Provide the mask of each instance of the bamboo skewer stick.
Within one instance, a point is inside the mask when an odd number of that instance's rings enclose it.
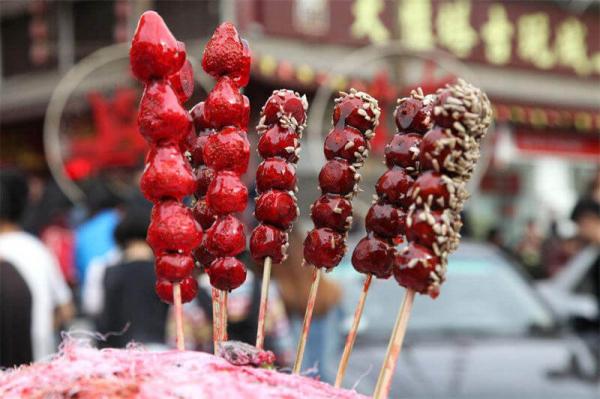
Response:
[[[368,292],[372,279],[372,275],[368,274],[365,280],[360,298],[355,311],[352,325],[348,335],[338,369],[335,382],[335,387],[338,388],[341,386],[348,363],[349,358],[355,342],[358,329],[362,315]]]
[[[212,288],[212,302],[213,324],[213,337],[214,353],[217,354],[218,344],[221,337],[221,323],[220,300],[220,292],[217,288]]]
[[[220,303],[221,309],[221,341],[227,341],[228,339],[227,324],[228,326],[228,310],[227,306],[228,302],[228,291],[222,289],[221,294],[221,305]]]
[[[388,397],[393,376],[397,363],[398,357],[400,353],[405,335],[407,326],[415,295],[415,291],[411,289],[407,289],[401,306],[397,318],[389,343],[373,396],[374,399],[384,399]]]
[[[321,269],[314,267],[313,274],[313,282],[312,282],[307,303],[300,339],[299,339],[293,371],[294,374],[299,374],[301,368],[308,335],[310,328],[311,321],[321,275]]]
[[[272,260],[270,257],[266,257],[264,261],[263,273],[263,277],[262,281],[260,303],[258,321],[257,335],[256,342],[256,347],[259,349],[263,349],[264,343],[264,334],[266,318],[268,300]]]
[[[176,328],[176,346],[179,351],[184,351],[185,349],[184,337],[183,326],[183,312],[182,305],[181,290],[180,283],[176,282],[173,285],[173,294],[175,314]]]

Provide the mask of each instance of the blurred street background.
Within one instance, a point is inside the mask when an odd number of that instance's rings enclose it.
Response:
[[[267,344],[277,353],[282,369],[291,364],[311,277],[301,268],[303,236],[310,227],[309,206],[318,197],[317,174],[324,161],[321,144],[331,125],[332,98],[352,87],[376,97],[383,111],[370,156],[364,168],[349,244],[350,250],[364,234],[363,220],[378,178],[385,169],[382,150],[394,133],[392,113],[397,99],[420,86],[426,94],[460,77],[485,90],[494,106],[494,122],[484,142],[478,169],[468,189],[472,194],[464,213],[463,245],[449,263],[448,279],[437,300],[418,297],[392,391],[392,397],[497,398],[595,398],[600,389],[600,0],[505,1],[469,0],[234,0],[228,1],[106,0],[100,1],[0,0],[0,166],[2,175],[0,201],[0,323],[16,316],[12,304],[41,284],[52,287],[43,301],[55,323],[21,358],[11,353],[19,342],[0,324],[0,366],[7,367],[40,359],[57,350],[60,331],[97,331],[100,346],[125,346],[130,339],[158,349],[173,346],[171,314],[166,305],[154,304],[161,331],[146,340],[123,322],[123,339],[100,336],[115,329],[105,321],[118,309],[108,308],[109,270],[126,262],[128,252],[140,254],[150,208],[137,190],[147,145],[135,126],[142,88],[129,71],[128,48],[140,14],[152,8],[162,16],[177,39],[184,42],[196,76],[196,88],[187,108],[203,100],[214,82],[201,70],[200,61],[205,43],[221,21],[233,21],[252,50],[252,76],[245,93],[252,105],[249,139],[254,147],[260,109],[274,89],[290,88],[308,96],[309,114],[298,171],[300,219],[291,235],[290,259],[274,269],[274,295]],[[324,279],[304,366],[331,383],[364,278],[350,266],[351,249],[342,264]],[[344,385],[371,394],[403,291],[394,280],[374,282],[356,348]],[[229,298],[231,323],[254,320],[255,284],[262,269],[248,258],[249,281]],[[203,298],[187,308],[190,349],[210,350],[212,332],[203,316]],[[42,241],[49,253],[49,260],[24,255],[13,262],[7,254],[22,245],[5,235],[22,230]],[[46,262],[60,274],[35,277],[36,262]],[[251,188],[259,158],[254,153],[245,181]],[[251,205],[244,217],[248,233],[255,223]],[[254,336],[254,330],[241,333],[241,338]],[[28,190],[18,190],[21,177]],[[152,277],[151,254],[146,269]],[[30,302],[40,301],[32,291]]]

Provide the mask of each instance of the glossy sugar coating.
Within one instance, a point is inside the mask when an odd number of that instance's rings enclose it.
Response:
[[[186,61],[180,70],[169,76],[168,80],[170,85],[176,94],[179,100],[182,104],[188,101],[192,95],[194,90],[194,75],[192,66],[190,62]]]
[[[435,98],[434,96],[424,96],[420,89],[412,92],[410,96],[398,100],[398,104],[394,112],[394,117],[397,128],[399,132],[414,132],[424,134],[433,127],[432,115]]]
[[[394,259],[393,272],[395,278],[401,286],[412,289],[422,294],[427,294],[435,299],[439,294],[439,286],[443,282],[444,268],[442,260],[438,257],[428,248],[414,243],[409,243],[408,246],[397,252]]]
[[[422,135],[414,133],[399,134],[394,135],[391,141],[385,146],[385,162],[389,169],[395,166],[404,168],[409,174],[414,175],[418,174],[421,167],[420,160],[420,151],[422,139]]]
[[[196,197],[199,198],[205,196],[212,181],[214,180],[216,173],[212,168],[202,165],[196,168],[195,177],[196,184],[195,193]]]
[[[206,198],[200,198],[196,200],[196,201],[192,210],[194,217],[202,227],[205,231],[212,226],[217,217],[210,208],[207,203]]]
[[[165,253],[157,256],[155,263],[155,272],[158,279],[163,279],[171,281],[178,281],[183,279],[192,274],[194,266],[194,260],[192,256],[187,254],[171,253]]]
[[[216,259],[216,255],[211,254],[206,245],[206,235],[203,239],[202,244],[193,251],[193,257],[201,266],[205,268],[209,267],[212,262]]]
[[[327,193],[345,195],[351,197],[358,189],[357,185],[360,177],[355,168],[345,160],[341,159],[334,159],[326,162],[319,174],[319,185],[323,193]]]
[[[306,123],[306,114],[308,107],[308,103],[305,96],[301,96],[295,91],[284,89],[279,90],[275,90],[267,100],[261,111],[261,118],[257,130],[264,130],[264,128],[278,124],[284,127],[291,127],[301,135]]]
[[[278,157],[283,159],[291,163],[295,163],[299,160],[300,140],[300,136],[292,126],[284,127],[276,123],[264,131],[260,136],[257,149],[260,156],[265,159],[267,158]]]
[[[344,235],[328,228],[315,228],[307,234],[304,244],[304,260],[315,267],[330,269],[338,265],[345,253],[346,249],[345,239]]]
[[[351,89],[349,93],[341,92],[341,95],[335,99],[335,103],[333,111],[333,124],[335,127],[340,126],[351,126],[361,131],[369,140],[373,137],[375,129],[378,125],[381,112],[378,106],[377,100],[365,93]]]
[[[214,260],[206,270],[210,280],[211,285],[217,289],[230,291],[239,287],[246,280],[246,268],[243,263],[234,257],[221,257]]]
[[[255,216],[258,221],[272,225],[285,230],[289,229],[298,216],[299,212],[296,202],[296,198],[288,192],[277,190],[271,190],[263,193],[256,199]]]
[[[382,201],[377,201],[370,207],[365,220],[365,225],[367,232],[371,232],[380,237],[388,239],[394,239],[405,234],[406,226],[406,215],[403,210],[391,204],[386,203]]]
[[[296,171],[294,165],[291,164],[280,158],[267,158],[258,167],[256,173],[256,187],[258,192],[262,192],[273,189],[288,191],[295,191],[296,187]]]
[[[203,159],[206,165],[216,171],[229,170],[241,175],[245,173],[248,167],[250,152],[250,145],[245,132],[241,131],[237,128],[231,126],[222,129],[217,133],[209,136],[203,150]]]
[[[341,233],[345,233],[350,229],[352,222],[352,206],[350,201],[346,198],[338,194],[324,194],[315,201],[311,206],[311,218],[316,228],[327,227]]]
[[[229,126],[233,126],[241,128],[245,128],[248,120],[247,111],[243,96],[234,82],[226,76],[219,78],[214,88],[210,92],[205,102],[204,114],[211,127],[219,129]]]
[[[287,248],[289,247],[288,238],[288,234],[280,228],[266,224],[261,224],[254,229],[250,238],[250,251],[254,260],[258,262],[263,262],[266,257],[270,257],[275,264],[282,263],[287,257]]]
[[[379,198],[386,202],[406,209],[411,203],[410,195],[414,182],[411,176],[403,169],[398,167],[394,167],[383,174],[378,180],[376,184],[376,191]]]
[[[351,261],[353,266],[358,272],[366,274],[372,274],[379,278],[388,279],[392,274],[393,256],[394,252],[392,247],[385,241],[376,237],[371,235],[363,238],[357,245],[353,252]]]
[[[202,240],[203,233],[200,225],[196,221],[193,216],[191,210],[175,200],[165,200],[154,205],[151,215],[151,222],[148,229],[147,236],[147,242],[153,250],[156,255],[166,252],[181,252],[185,254],[191,253],[193,249],[199,245]]]
[[[334,127],[327,136],[324,143],[324,153],[327,160],[331,160],[335,158],[340,158],[345,160],[352,164],[361,164],[368,157],[369,146],[368,142],[364,136],[359,130],[349,126]]]
[[[196,131],[199,133],[207,129],[211,129],[212,127],[210,123],[206,117],[205,108],[205,102],[201,101],[194,106],[190,111],[190,114],[192,118]]]
[[[210,252],[217,257],[236,256],[245,250],[246,238],[243,224],[235,217],[229,214],[224,216],[219,217],[205,233],[206,237],[205,244]]]
[[[238,175],[230,171],[223,171],[218,173],[209,186],[206,195],[208,205],[216,214],[220,215],[244,211],[247,205],[248,195],[248,189],[240,179]]]
[[[204,157],[204,148],[208,140],[209,136],[216,133],[216,131],[212,129],[206,129],[198,132],[198,134],[193,133],[189,135],[186,144],[186,150],[189,152],[192,166],[197,167],[201,165],[205,164]]]
[[[245,87],[249,80],[251,60],[250,51],[246,41],[240,38],[238,33],[234,25],[228,22],[225,22],[218,26],[209,40],[204,50],[202,60],[202,67],[207,73],[217,80],[224,76],[231,78],[238,87]]]
[[[182,303],[186,303],[192,301],[197,295],[199,290],[197,281],[193,277],[189,276],[179,281]],[[163,279],[159,279],[155,285],[155,291],[161,300],[166,303],[170,304],[174,304],[173,295],[173,282]]]
[[[147,158],[147,163],[140,181],[140,188],[145,198],[152,202],[157,202],[162,199],[169,198],[173,198],[180,201],[185,197],[190,195],[196,190],[196,182],[189,164],[180,151],[179,147],[174,145],[167,145],[159,147],[152,147]]]

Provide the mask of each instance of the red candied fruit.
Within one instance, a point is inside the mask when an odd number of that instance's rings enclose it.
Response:
[[[297,125],[303,125],[306,120],[306,102],[299,94],[291,90],[283,89],[275,90],[271,96],[267,100],[262,110],[262,112],[264,119],[262,123],[269,126],[276,124],[284,117],[290,120],[293,118]]]
[[[433,102],[428,99],[424,101],[416,98],[409,97],[401,100],[395,110],[395,122],[397,127],[400,132],[408,132],[413,131],[423,134],[432,128],[432,116]]]
[[[452,180],[439,173],[432,171],[426,171],[417,178],[414,183],[411,195],[413,199],[416,203],[423,202],[427,203],[434,208],[447,208],[450,203],[449,201],[451,194],[450,190],[455,190]]]
[[[155,11],[146,11],[141,16],[132,40],[130,55],[130,64],[134,75],[140,80],[148,82],[154,79],[161,79],[173,74],[179,70],[183,65],[186,59],[185,45],[181,42],[177,41],[169,30],[161,17]]]
[[[219,218],[214,223],[211,228],[206,231],[206,245],[209,251],[217,257],[234,256],[245,250],[246,240],[243,224],[235,217],[231,215],[227,215]]]
[[[195,298],[198,293],[198,282],[191,276],[184,279],[179,282],[180,287],[181,297],[182,303],[186,303],[191,301]],[[161,300],[169,304],[174,304],[173,293],[173,283],[168,280],[158,280],[155,286],[155,291]]]
[[[161,254],[165,252],[172,252],[181,251],[184,253],[189,253],[201,243],[203,234],[200,224],[194,219],[190,209],[181,203],[174,200],[167,200],[155,204],[152,210],[151,217],[151,222],[148,228],[147,235],[147,242],[153,250],[155,254]]]
[[[343,257],[346,249],[344,237],[343,235],[329,228],[317,228],[309,232],[304,242],[304,259],[310,264],[316,267],[329,269],[333,268],[339,264]]]
[[[411,201],[409,195],[409,193],[413,185],[414,181],[403,168],[394,167],[383,174],[376,183],[376,190],[379,198],[386,202],[397,206],[408,207]]]
[[[209,208],[205,198],[202,198],[197,200],[192,210],[194,217],[202,227],[205,230],[209,229],[212,226],[216,219],[216,217],[210,208]]]
[[[434,112],[433,117],[436,124],[444,128],[448,128],[453,129],[453,125],[455,121],[461,122],[464,116],[460,113],[445,111],[447,112],[440,112],[436,115]],[[435,107],[445,108],[447,102],[450,97],[453,97],[450,88],[443,88],[445,89],[438,90],[435,103]],[[450,105],[454,107],[454,104]],[[457,119],[454,119],[456,115]]]
[[[354,192],[359,176],[351,165],[346,160],[334,159],[328,161],[322,168],[319,175],[319,185],[323,193],[339,194],[346,195]]]
[[[256,201],[255,215],[256,219],[264,223],[268,223],[283,229],[288,229],[299,214],[295,199],[287,192],[276,190],[271,190],[265,192],[258,197]]]
[[[182,104],[188,101],[192,95],[194,90],[194,74],[192,66],[190,62],[186,61],[181,69],[169,77],[169,82],[171,86],[175,92],[179,100]]]
[[[140,187],[144,197],[153,202],[156,202],[163,198],[173,198],[180,200],[184,197],[192,194],[196,188],[196,184],[190,165],[181,153],[178,147],[173,145],[166,145],[168,146],[152,147],[147,158],[148,162],[140,181]]]
[[[250,251],[254,260],[261,263],[266,257],[270,257],[273,263],[278,264],[283,262],[287,256],[286,251],[288,243],[288,235],[279,228],[265,224],[261,224],[255,228],[250,237]]]
[[[211,183],[207,191],[206,199],[209,206],[216,214],[224,214],[244,211],[246,207],[248,198],[248,191],[246,187],[240,179],[235,173],[228,171],[223,171],[218,173]]]
[[[428,293],[434,298],[437,296],[438,290],[434,288],[430,293],[430,288],[433,281],[430,274],[436,272],[436,267],[441,264],[440,258],[434,255],[431,250],[418,244],[413,243],[409,243],[407,247],[397,252],[394,261],[393,273],[396,280],[403,287],[414,290],[422,294]]]
[[[297,149],[299,148],[299,143],[298,136],[292,127],[283,127],[277,124],[264,131],[261,135],[258,144],[258,151],[261,157],[264,158],[279,157],[284,159],[288,162],[294,163],[298,161]]]
[[[375,237],[369,236],[360,240],[353,252],[351,260],[353,266],[358,272],[366,274],[372,274],[379,278],[386,279],[392,276],[393,254],[393,249],[384,241]]]
[[[204,114],[211,126],[218,129],[228,126],[245,127],[244,122],[248,120],[248,116],[243,114],[248,111],[245,106],[243,97],[238,88],[232,80],[227,77],[223,77],[218,80],[216,84],[209,94],[205,102]]]
[[[408,240],[420,244],[429,248],[433,248],[433,245],[437,243],[438,234],[434,229],[434,225],[440,225],[445,224],[442,215],[442,211],[436,210],[431,210],[417,209],[410,212],[407,222],[408,224],[406,234]],[[439,232],[440,236],[442,233],[440,230]],[[449,232],[447,228],[445,232]]]
[[[398,166],[407,169],[411,174],[414,172],[418,172],[419,168],[418,162],[419,158],[419,150],[422,138],[419,134],[413,133],[407,134],[395,134],[390,143],[385,146],[385,155],[386,165],[389,167]]]
[[[198,103],[190,110],[190,114],[194,123],[195,128],[199,133],[204,130],[212,127],[206,117],[205,105],[204,101]]]
[[[174,91],[167,83],[158,81],[147,85],[144,91],[141,101],[137,120],[140,132],[150,143],[167,142],[178,144],[188,137],[192,128],[191,116],[181,105]]]
[[[194,259],[189,255],[174,253],[168,253],[157,256],[155,264],[155,271],[158,279],[164,279],[172,281],[179,281],[191,275],[194,267]]]
[[[244,174],[248,167],[250,152],[250,145],[246,136],[245,132],[241,131],[234,127],[226,127],[217,133],[210,135],[204,147],[203,157],[206,165],[212,168],[216,171],[229,170],[239,174]]]
[[[376,101],[367,101],[363,99],[355,94],[351,94],[338,98],[334,107],[333,114],[333,125],[337,127],[340,126],[350,126],[355,128],[364,133],[368,130],[374,130],[378,118],[379,110]],[[364,104],[369,104],[365,109]]]
[[[241,39],[234,25],[228,22],[224,22],[216,28],[211,38],[208,42],[204,50],[202,61],[202,66],[205,71],[214,78],[217,79],[222,76],[228,76],[233,79],[238,87],[242,87],[246,86],[249,80],[250,68],[251,60],[250,51],[246,41]]]
[[[215,134],[215,130],[210,129],[200,131],[198,135],[192,134],[188,139],[187,148],[185,148],[189,151],[191,158],[191,162],[193,166],[197,167],[204,164],[204,160],[203,151],[209,136]]]
[[[263,192],[272,189],[291,191],[295,190],[296,184],[296,171],[294,165],[287,162],[283,159],[274,157],[266,159],[258,166],[256,174],[256,188],[258,192]]]
[[[447,157],[450,155],[453,148],[457,144],[456,140],[450,132],[445,129],[439,127],[435,127],[425,134],[420,145],[420,152],[419,157],[420,165],[423,170],[432,169],[438,172],[447,170],[444,166]]]
[[[237,288],[243,284],[246,279],[246,269],[243,263],[234,257],[224,257],[222,258],[218,258],[214,261],[211,264],[206,270],[210,280],[211,285],[217,289],[230,291]]]
[[[197,198],[203,197],[207,192],[209,187],[215,176],[215,171],[207,166],[199,166],[196,170],[195,174],[196,184],[196,189],[195,194]]]
[[[311,217],[316,228],[327,227],[341,233],[348,231],[351,226],[352,218],[352,206],[349,200],[339,195],[333,194],[325,194],[318,198],[313,204],[311,208]]]
[[[384,238],[394,239],[404,234],[406,227],[406,217],[404,212],[390,204],[384,203],[380,201],[371,206],[368,212],[365,220],[366,230]]]
[[[212,253],[210,253],[206,245],[206,235],[202,242],[202,244],[193,251],[193,255],[195,259],[198,263],[204,267],[209,267],[210,265],[216,258]]]
[[[326,159],[330,160],[334,158],[341,158],[346,160],[351,163],[360,162],[366,157],[369,146],[368,142],[358,129],[348,126],[338,127],[336,126],[330,131],[325,140],[324,145],[324,151]]]

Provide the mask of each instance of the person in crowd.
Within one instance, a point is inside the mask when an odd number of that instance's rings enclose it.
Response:
[[[151,346],[162,346],[165,342],[166,321],[168,306],[159,299],[154,290],[155,283],[154,262],[154,257],[151,249],[145,241],[147,228],[150,222],[150,203],[140,201],[127,205],[114,233],[116,241],[121,252],[120,262],[106,269],[103,281],[103,305],[98,318],[97,326],[100,333],[106,335],[106,340],[98,344],[103,347],[115,347],[122,348],[132,341]]]
[[[0,357],[2,366],[12,365],[44,359],[57,350],[56,328],[65,325],[74,315],[71,293],[62,275],[56,259],[40,240],[22,229],[22,219],[27,206],[28,190],[27,181],[23,174],[16,170],[4,169],[0,172],[0,270],[1,291],[0,312],[1,316],[0,333],[1,352]]]
[[[539,278],[543,277],[541,269],[541,250],[543,239],[542,235],[540,234],[535,220],[529,219],[526,223],[524,234],[518,243],[515,250],[517,257],[530,275],[535,278]]]

